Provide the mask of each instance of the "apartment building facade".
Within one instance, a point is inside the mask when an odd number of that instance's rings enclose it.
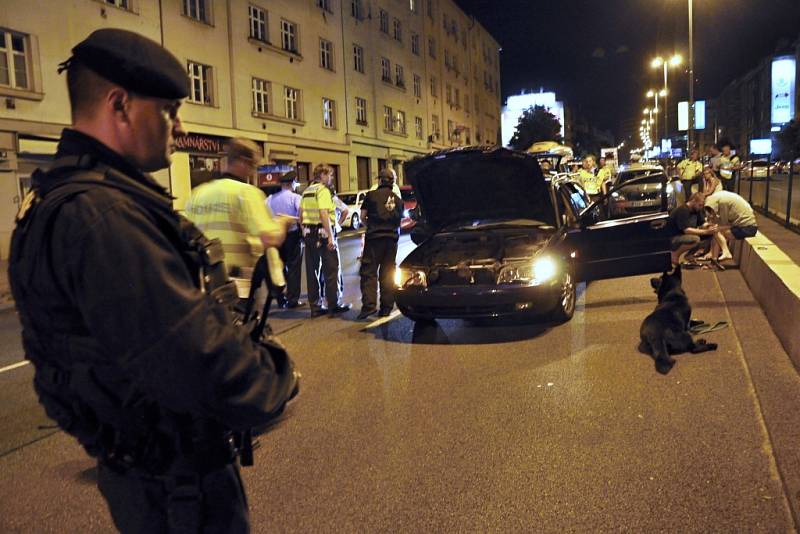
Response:
[[[6,0],[0,18],[0,256],[5,259],[17,206],[29,185],[31,171],[52,159],[60,131],[71,123],[65,79],[57,74],[57,64],[69,57],[69,49],[96,29],[110,27],[129,29],[161,43],[187,65],[192,91],[180,112],[188,135],[181,139],[171,167],[153,175],[176,196],[175,207],[181,210],[192,188],[225,167],[222,156],[227,139],[238,135],[254,140],[263,148],[264,159],[258,185],[275,178],[270,172],[296,168],[302,182],[308,180],[314,166],[322,162],[333,166],[339,192],[369,187],[380,169],[391,165],[403,177],[403,161],[436,149],[464,144],[498,144],[500,124],[499,46],[495,39],[451,0],[75,0],[64,4],[41,0]]]

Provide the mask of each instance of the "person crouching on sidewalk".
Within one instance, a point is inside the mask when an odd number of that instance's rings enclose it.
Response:
[[[705,197],[703,193],[696,192],[692,194],[686,204],[677,207],[670,213],[667,224],[671,234],[671,258],[673,267],[678,265],[682,255],[698,245],[702,239],[716,234],[716,226],[704,227],[703,222],[703,212]]]

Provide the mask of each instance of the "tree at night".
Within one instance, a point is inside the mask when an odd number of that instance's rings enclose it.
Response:
[[[800,121],[793,119],[776,135],[778,157],[782,159],[792,160],[800,156]]]
[[[533,143],[543,141],[555,141],[560,143],[562,140],[560,133],[561,129],[561,125],[556,116],[551,113],[543,106],[537,106],[526,109],[519,119],[516,130],[510,141],[511,147],[517,150],[527,150]]]

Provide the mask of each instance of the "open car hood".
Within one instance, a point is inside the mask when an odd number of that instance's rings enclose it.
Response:
[[[555,227],[555,217],[548,184],[542,174],[536,158],[524,153],[496,147],[478,147],[446,150],[412,160],[405,164],[406,176],[414,187],[424,220],[434,229],[458,223],[470,224],[476,221],[525,219],[537,220]]]

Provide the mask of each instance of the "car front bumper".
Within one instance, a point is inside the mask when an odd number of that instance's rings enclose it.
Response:
[[[495,286],[452,286],[420,288],[412,287],[397,290],[395,296],[396,303],[401,312],[408,315],[427,318],[486,318],[522,315],[536,315],[549,313],[558,305],[561,294],[561,285],[554,281],[540,286],[503,285]]]

